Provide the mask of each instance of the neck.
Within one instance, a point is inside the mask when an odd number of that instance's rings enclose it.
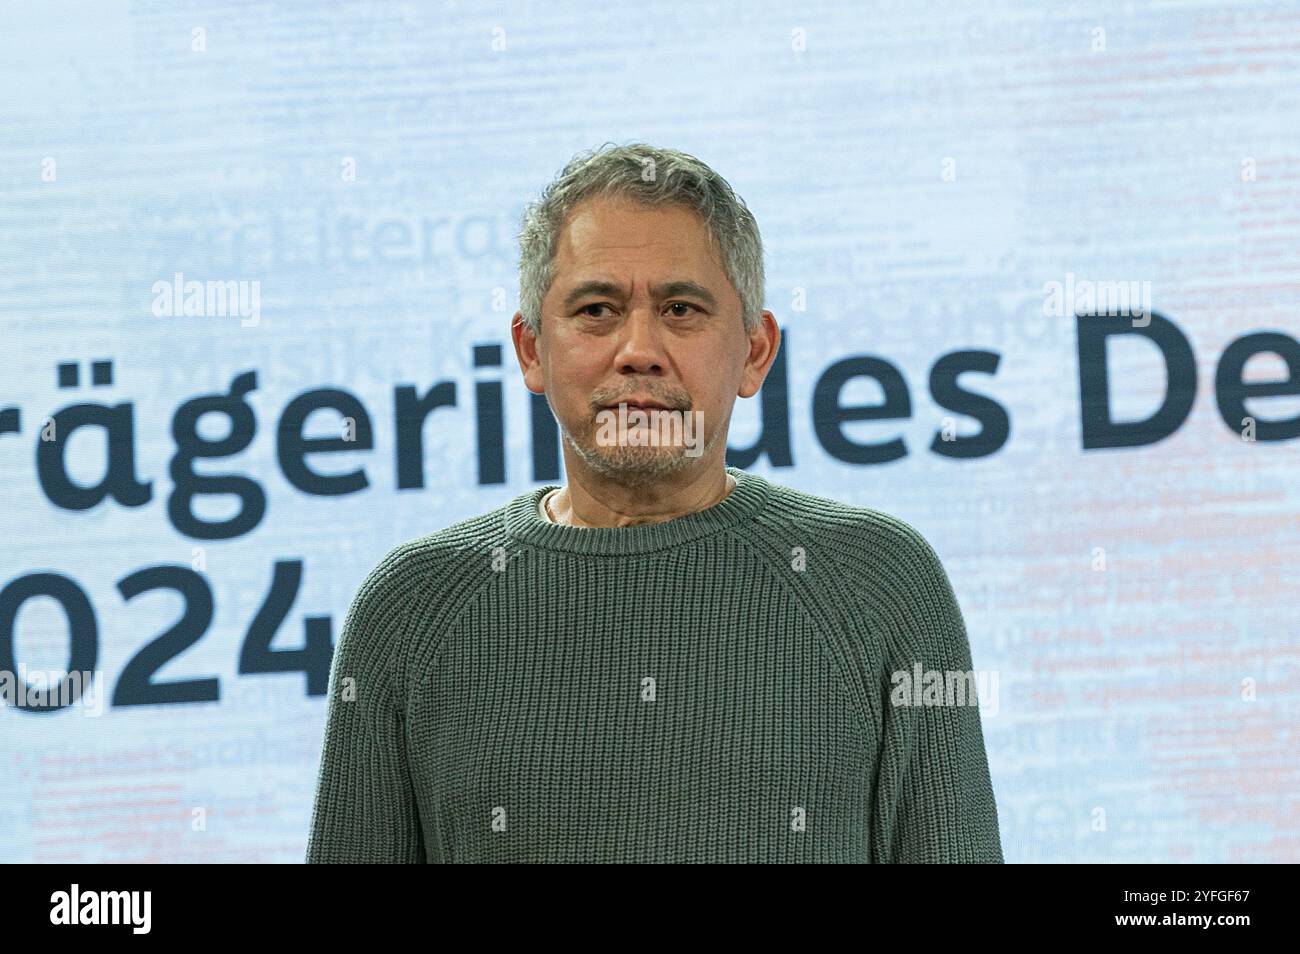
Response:
[[[574,473],[567,486],[555,493],[547,504],[547,509],[554,523],[581,527],[621,527],[664,522],[711,507],[727,497],[736,484],[720,461],[718,466],[693,474],[675,475],[677,479],[658,484],[630,487]]]

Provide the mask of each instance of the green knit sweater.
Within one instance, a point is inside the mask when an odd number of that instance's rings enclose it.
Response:
[[[738,485],[718,505],[666,522],[617,528],[584,528],[546,522],[537,501],[556,485],[534,488],[492,511],[398,546],[368,575],[350,607],[331,666],[324,744],[307,851],[308,862],[1001,862],[1003,857],[978,705],[895,705],[895,672],[972,670],[963,619],[947,576],[930,544],[907,523],[882,513],[798,491],[730,467]]]

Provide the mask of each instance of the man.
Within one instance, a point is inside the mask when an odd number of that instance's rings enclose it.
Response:
[[[326,736],[307,855],[312,862],[1002,862],[997,818],[976,703],[921,705],[897,690],[900,672],[971,672],[970,650],[954,592],[932,547],[909,525],[885,514],[793,490],[725,464],[726,437],[734,400],[757,393],[779,348],[779,326],[763,305],[762,247],[754,217],[721,177],[690,155],[635,143],[576,157],[527,212],[521,234],[521,306],[511,332],[528,390],[545,394],[561,428],[567,485],[534,488],[498,509],[396,547],[371,573],[354,599],[332,664]]]

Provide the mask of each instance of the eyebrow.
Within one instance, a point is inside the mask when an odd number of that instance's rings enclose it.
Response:
[[[702,301],[712,310],[718,310],[718,302],[712,293],[702,285],[696,282],[687,280],[677,280],[650,287],[651,294],[658,299],[674,297],[692,297]],[[623,289],[615,283],[597,280],[581,282],[569,292],[562,303],[566,312],[582,299],[598,295],[618,299],[623,298],[625,294]]]

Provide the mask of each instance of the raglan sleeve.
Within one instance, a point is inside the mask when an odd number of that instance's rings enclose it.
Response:
[[[918,531],[899,521],[896,531],[898,543],[893,597],[882,605],[878,627],[883,640],[883,672],[878,672],[882,714],[880,753],[872,801],[871,860],[880,863],[1003,863],[997,808],[985,749],[980,709],[996,699],[996,682],[975,674],[964,620],[946,571],[933,548]],[[978,701],[977,684],[992,687],[993,700]]]
[[[363,582],[351,604],[331,662],[326,720],[306,854],[306,863],[423,863],[425,858],[421,825],[407,755],[404,725],[405,711],[396,687],[391,664],[410,624],[411,586],[404,582],[400,547],[388,554]]]

